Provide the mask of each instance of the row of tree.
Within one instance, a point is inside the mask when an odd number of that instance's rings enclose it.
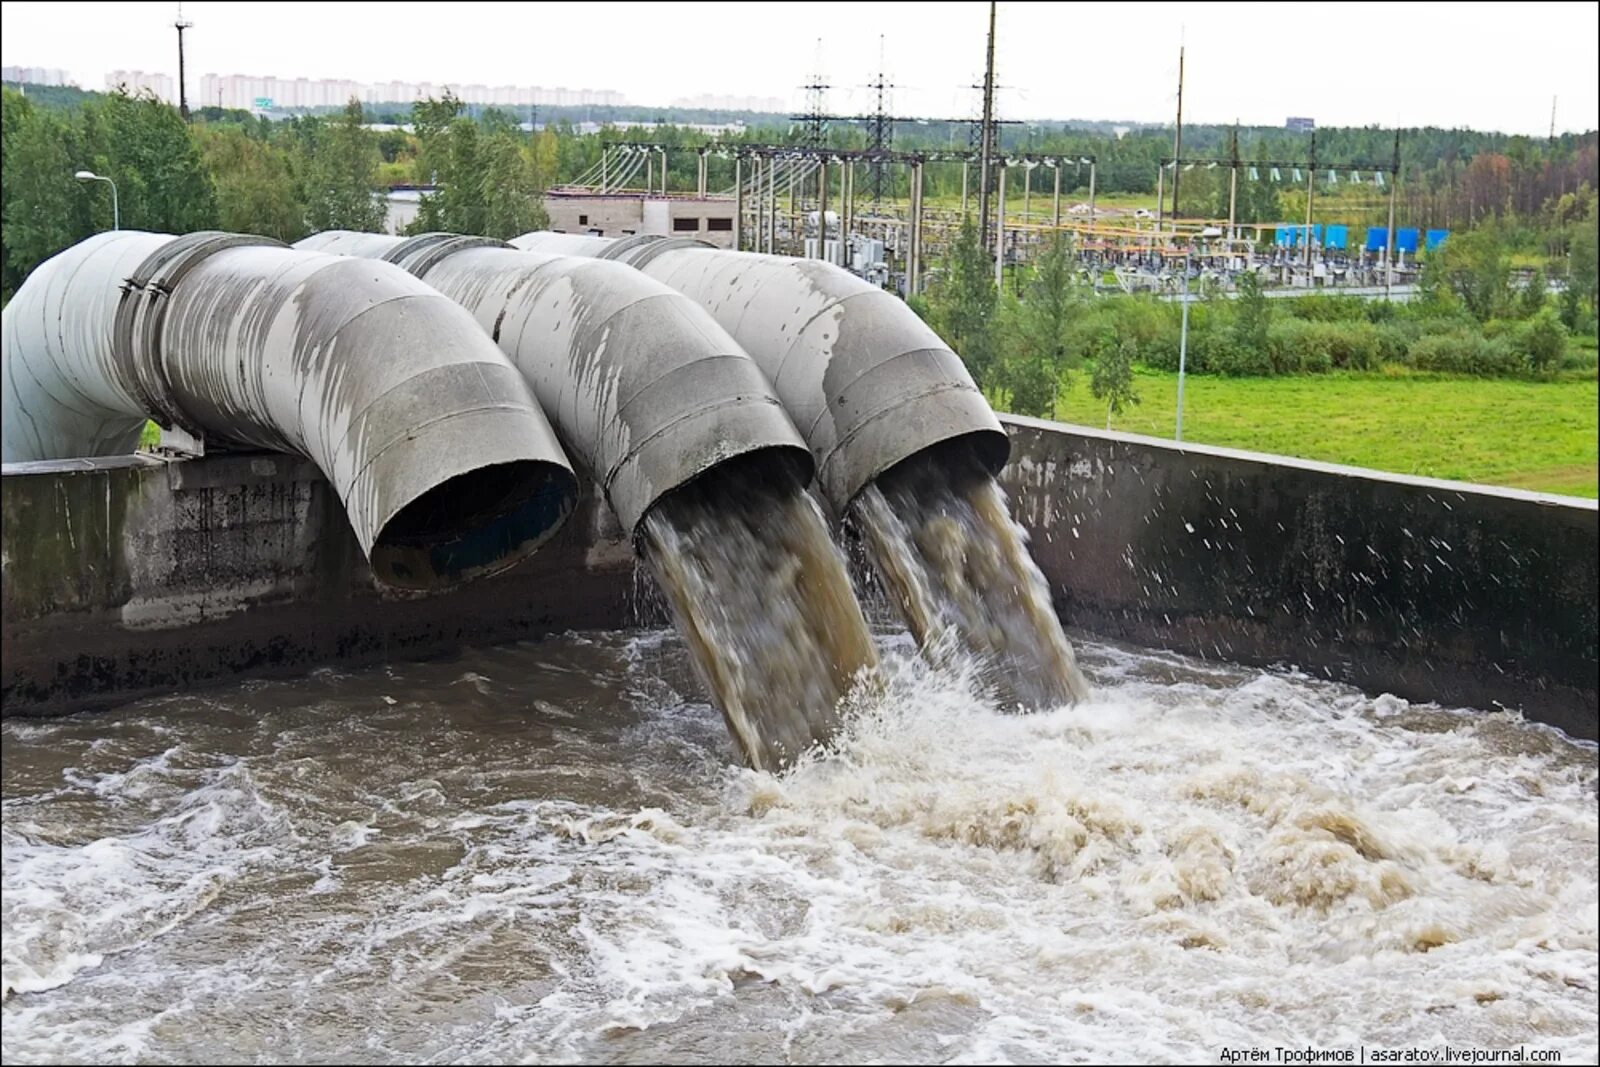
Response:
[[[4,91],[3,295],[8,296],[38,261],[111,222],[105,187],[76,184],[72,172],[87,168],[117,181],[124,226],[171,231],[218,227],[291,241],[321,228],[377,229],[385,221],[381,193],[398,185],[426,186],[415,227],[510,236],[542,224],[541,190],[595,172],[605,149],[622,141],[648,141],[662,145],[672,188],[693,188],[700,147],[797,141],[799,127],[751,125],[717,139],[684,127],[606,128],[586,136],[563,119],[530,133],[509,113],[490,108],[472,113],[454,97],[417,102],[405,127],[375,130],[357,101],[337,114],[271,122],[236,111],[201,109],[187,126],[168,104],[125,95],[77,94],[69,106],[50,106]],[[1562,236],[1596,177],[1596,134],[1537,140],[1464,130],[1419,129],[1403,131],[1400,224],[1461,229],[1495,219],[1515,250],[1529,249],[1540,235]],[[1083,124],[1033,124],[1004,130],[1007,151],[1051,154],[1068,161],[1065,185],[1075,196],[1086,191],[1089,170],[1075,160],[1097,158],[1100,191],[1153,193],[1159,160],[1171,152],[1171,129]],[[1237,217],[1248,223],[1300,217],[1305,192],[1288,181],[1270,182],[1268,162],[1299,159],[1310,153],[1309,135],[1279,129],[1192,125],[1185,128],[1186,153],[1256,165],[1256,180],[1240,175]],[[1374,127],[1317,130],[1318,159],[1372,165],[1390,160],[1393,132]],[[1369,177],[1365,185],[1323,186],[1317,217],[1379,223],[1387,202]],[[1228,211],[1228,165],[1182,172],[1182,213],[1189,217],[1221,217]],[[894,147],[907,150],[965,148],[967,126],[936,121],[899,126]],[[960,166],[927,167],[929,199],[960,196]],[[867,135],[860,126],[840,124],[829,131],[829,143],[839,148],[865,148]],[[733,161],[720,153],[708,162],[712,190],[732,186]],[[1054,177],[1043,167],[1011,175],[1032,182],[1034,195],[1048,196]],[[905,197],[905,167],[888,167],[886,195]]]
[[[388,210],[384,195],[395,181],[438,187],[423,198],[411,232],[440,230],[508,237],[545,225],[541,192],[560,163],[560,134],[532,138],[501,113],[469,120],[453,98],[416,105],[412,133],[370,130],[356,101],[332,118],[311,117],[270,124],[239,113],[218,113],[218,121],[185,124],[173,108],[148,97],[92,94],[76,108],[47,108],[6,88],[0,134],[0,296],[7,300],[34,266],[52,254],[113,224],[113,199],[105,184],[75,181],[74,174],[85,169],[114,181],[122,227],[174,234],[206,229],[258,234],[289,243],[324,229],[381,230]]]

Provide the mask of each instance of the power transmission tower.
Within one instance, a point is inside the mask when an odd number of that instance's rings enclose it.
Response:
[[[982,247],[988,248],[990,229],[989,196],[992,157],[998,148],[997,130],[994,123],[994,100],[996,3],[991,0],[990,7],[983,95],[982,124],[979,133],[979,196],[980,242]]]
[[[830,116],[826,113],[825,92],[833,86],[828,84],[822,71],[821,52],[821,38],[817,43],[817,65],[809,83],[801,87],[806,91],[807,106],[805,114],[791,117],[802,124],[801,146],[811,149],[819,149],[825,146]]]
[[[880,69],[875,81],[866,87],[876,92],[876,104],[874,112],[866,118],[868,152],[878,154],[892,151],[894,119],[889,110],[888,94],[895,86],[889,83],[883,69],[883,44],[880,36]],[[887,161],[874,158],[869,165],[869,177],[874,208],[878,208],[890,183]]]

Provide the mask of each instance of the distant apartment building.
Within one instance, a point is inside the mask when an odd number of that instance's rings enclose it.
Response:
[[[340,79],[283,78],[272,74],[260,75],[206,73],[200,78],[196,102],[225,108],[273,110],[344,106],[352,97],[366,104],[403,103],[444,95],[447,89],[467,104],[513,108],[533,106],[622,106],[626,102],[620,93],[608,90],[504,86],[491,86],[475,83],[425,82],[415,83],[394,81],[366,83]]]
[[[133,70],[114,70],[105,76],[105,87],[107,91],[123,90],[133,95],[153,94],[157,99],[173,104],[177,103],[177,91],[176,80],[170,75]]]
[[[4,66],[0,71],[0,80],[27,85],[56,86],[65,86],[74,84],[67,71],[57,68],[28,67],[20,66]]]
[[[681,97],[674,100],[671,106],[677,108],[725,111],[771,112],[780,113],[790,110],[783,98],[718,94],[700,94],[692,97]]]
[[[1292,132],[1312,132],[1315,128],[1315,123],[1313,118],[1307,117],[1287,117],[1285,125],[1285,130]]]

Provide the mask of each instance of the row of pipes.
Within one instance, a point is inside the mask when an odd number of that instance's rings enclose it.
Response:
[[[318,465],[340,498],[378,581],[406,589],[438,589],[511,566],[543,546],[573,510],[581,469],[631,532],[662,496],[733,459],[756,455],[798,471],[838,516],[877,475],[936,444],[963,438],[993,472],[1007,460],[1008,439],[960,359],[900,299],[826,262],[716,249],[693,239],[532,233],[509,242],[443,233],[409,238],[331,231],[287,247],[265,238],[213,233],[172,236],[124,231],[96,235],[39,265],[3,311],[3,459],[8,462],[131,453],[146,419],[186,431],[210,447],[264,448],[303,455]]]

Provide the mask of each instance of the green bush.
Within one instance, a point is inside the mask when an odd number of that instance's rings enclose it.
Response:
[[[1425,336],[1412,344],[1410,351],[1411,362],[1419,369],[1481,376],[1514,375],[1524,370],[1526,363],[1509,338],[1505,336],[1490,339],[1473,332],[1453,331]]]
[[[1370,302],[1356,296],[1317,292],[1310,295],[1295,298],[1284,302],[1289,305],[1290,314],[1302,320],[1316,322],[1355,322],[1366,321],[1368,317],[1367,306]]]
[[[1271,373],[1282,374],[1311,373],[1324,373],[1333,366],[1327,341],[1328,325],[1296,318],[1275,321],[1268,329],[1266,360]]]
[[[1532,316],[1515,334],[1515,343],[1529,370],[1536,374],[1547,374],[1558,368],[1567,349],[1568,332],[1553,309],[1545,307]]]

